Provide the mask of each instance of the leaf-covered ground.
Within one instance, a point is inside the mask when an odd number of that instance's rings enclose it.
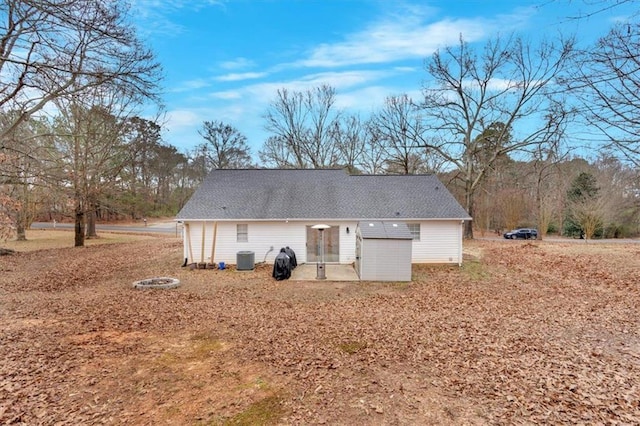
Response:
[[[250,272],[181,269],[181,244],[174,239],[156,238],[149,240],[89,247],[35,251],[0,257],[0,424],[536,424],[640,424],[640,245],[568,244],[540,242],[490,241],[466,243],[467,259],[462,268],[415,266],[413,283],[273,282],[267,265]],[[164,276],[178,277],[183,284],[175,290],[134,290],[131,285],[136,280]]]

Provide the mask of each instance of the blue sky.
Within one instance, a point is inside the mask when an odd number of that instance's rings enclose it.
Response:
[[[587,44],[604,35],[613,23],[637,12],[638,6],[630,2],[583,19],[570,19],[602,8],[599,0],[494,0],[430,0],[415,1],[375,0],[134,0],[133,13],[139,34],[155,52],[164,69],[165,141],[186,152],[203,141],[197,131],[205,120],[219,120],[231,124],[247,136],[254,156],[267,136],[263,116],[279,88],[302,91],[325,83],[337,88],[337,107],[365,117],[382,105],[386,96],[407,93],[417,100],[427,75],[423,68],[424,60],[440,47],[457,42],[461,34],[467,42],[481,44],[495,35],[516,33],[534,40],[542,36],[575,35],[580,43]]]

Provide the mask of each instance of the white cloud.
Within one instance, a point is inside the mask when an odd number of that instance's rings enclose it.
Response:
[[[269,90],[272,96],[275,94],[277,89],[284,88],[301,91],[313,88],[325,84],[335,88],[338,92],[358,86],[366,85],[390,76],[394,73],[388,70],[352,70],[350,71],[341,71],[314,73],[301,76],[294,80],[267,83],[258,85],[262,90]]]
[[[338,93],[336,97],[336,106],[340,109],[354,110],[366,114],[381,106],[384,100],[389,94],[389,88],[382,86],[370,86],[358,90],[342,93]]]
[[[218,81],[239,81],[252,79],[256,79],[264,77],[268,75],[266,72],[247,72],[245,73],[233,73],[221,76],[214,78]]]
[[[299,79],[296,84],[300,84],[308,88],[316,87],[323,84],[330,85],[338,90],[345,89],[379,80],[392,74],[391,72],[382,70],[378,71],[374,70],[355,70],[351,71],[326,72],[307,75]]]
[[[424,11],[415,8],[402,15],[397,15],[369,26],[362,31],[347,35],[343,41],[332,44],[322,44],[313,49],[306,58],[295,63],[296,66],[313,67],[337,67],[360,64],[386,63],[408,59],[423,58],[430,55],[437,49],[443,46],[457,43],[461,34],[467,42],[474,42],[498,31],[509,31],[521,25],[531,14],[530,9],[519,9],[511,15],[501,15],[490,19],[486,18],[454,19],[447,18],[437,21],[426,23]]]
[[[155,34],[161,34],[168,37],[175,37],[186,31],[184,26],[175,22],[171,19],[171,15],[178,10],[185,9],[190,11],[197,12],[206,7],[225,7],[226,1],[224,0],[132,0],[132,14],[138,23],[138,32],[144,35]]]
[[[419,102],[423,96],[419,89],[413,90],[405,90],[399,87],[394,89],[388,86],[369,86],[364,88],[342,93],[338,93],[336,99],[336,106],[339,108],[357,112],[365,116],[377,110],[383,106],[386,99],[391,96],[406,94],[415,102]]]
[[[243,57],[239,57],[230,61],[226,61],[219,64],[221,68],[229,70],[235,70],[252,68],[255,64],[255,62],[249,59]]]
[[[394,72],[395,71],[402,72],[414,72],[418,71],[418,68],[414,67],[402,66],[396,66],[398,67],[393,67]]]
[[[430,55],[440,46],[456,42],[460,34],[464,33],[465,39],[473,41],[485,36],[489,23],[484,19],[471,20],[466,19],[454,20],[445,20],[434,23],[423,25],[414,18],[408,18],[394,22],[387,22],[375,25],[362,32],[348,36],[344,42],[333,44],[322,44],[313,50],[307,59],[300,61],[298,65],[309,67],[334,67],[358,64],[384,63],[413,58],[420,58]]]
[[[200,89],[212,85],[204,79],[194,79],[196,80],[191,80],[183,82],[178,86],[169,89],[170,92],[178,93],[183,92]]]
[[[167,127],[172,130],[189,127],[200,124],[202,120],[200,115],[193,110],[181,109],[183,110],[178,110],[168,111],[166,115]]]
[[[210,94],[210,97],[220,99],[226,100],[241,99],[243,94],[239,91],[235,91],[229,90],[231,91],[224,91],[214,92]]]

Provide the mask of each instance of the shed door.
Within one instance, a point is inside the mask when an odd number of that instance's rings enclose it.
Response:
[[[325,262],[332,262],[339,263],[339,226],[333,226],[323,231],[324,235],[324,257]],[[307,263],[320,262],[320,231],[307,226],[306,228],[307,240],[306,246],[307,250]]]

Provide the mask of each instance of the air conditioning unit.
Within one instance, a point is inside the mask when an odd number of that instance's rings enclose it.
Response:
[[[254,269],[255,265],[255,253],[252,251],[238,251],[237,254],[236,270],[241,271],[249,271]]]

